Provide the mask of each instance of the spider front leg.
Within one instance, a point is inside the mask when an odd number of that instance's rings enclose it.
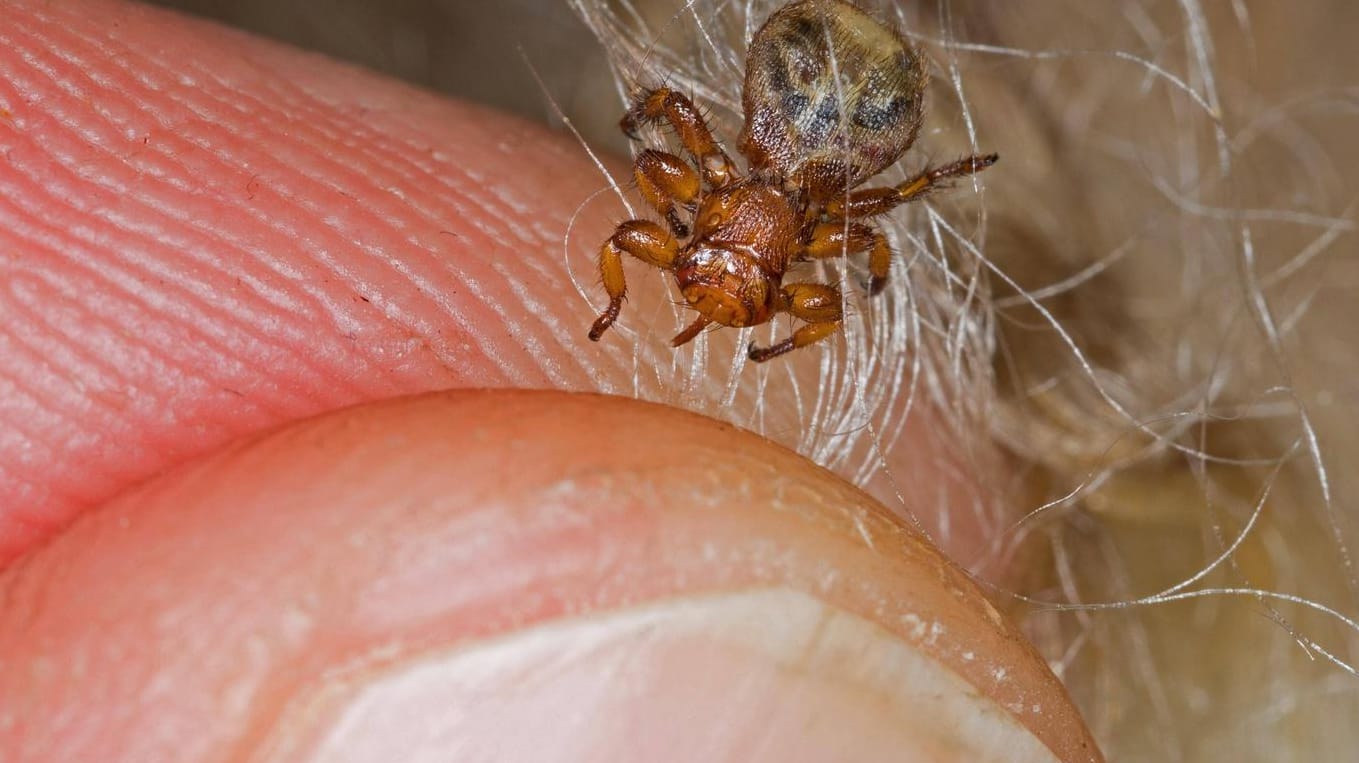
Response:
[[[939,187],[945,181],[970,175],[980,172],[998,161],[998,154],[971,156],[940,167],[928,169],[914,177],[896,186],[865,189],[849,193],[847,197],[834,199],[825,205],[828,216],[839,218],[859,219],[883,214],[902,204],[912,201]]]
[[[804,251],[804,256],[813,259],[820,259],[849,255],[868,250],[871,279],[869,289],[870,296],[879,294],[887,283],[890,269],[891,249],[882,233],[869,224],[841,219],[818,223],[813,230],[810,241]]]
[[[748,350],[748,358],[754,362],[763,362],[796,349],[807,346],[834,334],[842,328],[842,295],[836,287],[823,284],[795,283],[786,285],[782,289],[779,308],[780,312],[787,312],[806,323],[789,337],[769,347],[761,348],[752,344]]]
[[[671,230],[677,238],[688,237],[689,229],[677,214],[676,203],[692,210],[700,194],[700,179],[691,167],[676,155],[647,148],[639,154],[634,165],[634,175],[640,191],[649,204],[665,218]]]
[[[638,125],[654,123],[664,119],[671,124],[684,148],[692,155],[700,168],[705,182],[713,189],[727,184],[735,174],[734,165],[713,137],[701,113],[688,97],[667,87],[642,92],[620,122],[621,130],[631,138],[636,139]]]
[[[678,253],[678,242],[658,224],[644,220],[629,220],[619,225],[615,232],[603,246],[600,253],[600,269],[603,283],[610,300],[609,305],[593,324],[589,334],[590,341],[597,341],[617,318],[626,294],[626,285],[622,262],[622,253],[628,253],[655,267],[670,270]]]

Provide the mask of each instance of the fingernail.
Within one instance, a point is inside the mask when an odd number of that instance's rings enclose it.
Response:
[[[765,589],[669,600],[648,606],[549,624],[442,653],[429,653],[346,677],[346,689],[299,700],[294,714],[313,730],[289,732],[292,742],[273,745],[274,760],[379,761],[667,761],[782,760],[1055,761],[1055,755],[1007,712],[946,667],[870,621],[790,589]]]

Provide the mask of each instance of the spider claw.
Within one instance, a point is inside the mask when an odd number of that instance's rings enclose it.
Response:
[[[682,221],[673,207],[666,211],[665,217],[669,225],[672,232],[678,240],[688,237],[690,232],[688,226]]]
[[[593,324],[588,334],[588,338],[593,342],[598,342],[602,336],[612,325],[616,321],[617,309],[611,309],[600,315]]]
[[[756,346],[753,341],[748,347],[747,356],[750,361],[757,363],[762,363],[782,353],[781,351],[777,351],[775,346],[761,348]]]
[[[636,108],[634,108],[625,113],[619,123],[620,130],[631,140],[636,141],[642,140],[638,130],[640,124],[643,120]]]

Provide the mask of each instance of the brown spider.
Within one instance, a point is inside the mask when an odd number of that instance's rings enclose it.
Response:
[[[669,230],[647,219],[622,222],[600,252],[600,271],[610,302],[588,333],[594,342],[615,322],[627,291],[621,257],[626,253],[673,274],[686,303],[700,314],[671,341],[678,348],[713,323],[735,327],[759,325],[784,312],[804,322],[791,336],[769,347],[749,346],[749,359],[761,362],[828,337],[842,328],[842,295],[835,285],[782,281],[792,263],[869,251],[870,294],[880,293],[888,279],[891,251],[882,233],[865,220],[922,196],[946,180],[976,173],[997,161],[997,154],[973,156],[923,172],[899,185],[850,191],[897,161],[915,140],[923,118],[923,95],[927,74],[922,55],[895,31],[843,0],[804,0],[786,5],[771,16],[749,45],[743,99],[744,123],[738,146],[750,165],[744,177],[714,139],[701,114],[687,97],[664,86],[643,92],[620,122],[621,129],[635,140],[638,125],[668,121],[686,151],[693,156],[699,172],[671,153],[646,148],[636,158],[634,172],[641,194],[666,220]],[[681,207],[692,216],[692,235],[679,211]]]

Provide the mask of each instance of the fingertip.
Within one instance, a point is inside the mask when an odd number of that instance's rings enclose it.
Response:
[[[0,653],[31,670],[0,671],[0,703],[21,700],[36,725],[0,728],[0,740],[34,758],[204,759],[223,749],[321,750],[330,736],[389,716],[393,707],[430,710],[468,686],[499,702],[486,665],[518,665],[522,680],[500,719],[596,700],[601,712],[632,711],[674,734],[675,700],[723,708],[754,725],[797,673],[804,711],[821,717],[861,706],[856,699],[896,687],[892,710],[861,729],[887,735],[922,697],[909,697],[915,679],[876,683],[872,664],[846,686],[845,644],[872,644],[888,664],[926,665],[965,695],[986,698],[957,712],[992,717],[1072,761],[1088,738],[1054,677],[960,570],[861,493],[789,452],[721,423],[637,401],[559,393],[470,391],[401,399],[350,409],[258,437],[154,481],[95,513],[0,578],[8,605],[0,614]],[[605,681],[584,694],[581,683],[619,653],[648,665],[630,694]],[[737,675],[745,665],[759,679],[743,700],[698,676]],[[513,725],[453,725],[449,734],[510,735],[522,733]],[[842,623],[845,640],[821,641],[827,620]],[[760,634],[751,624],[772,618],[787,626]],[[542,684],[555,671],[574,677],[565,684]],[[660,650],[657,631],[678,636]],[[80,734],[60,726],[80,718]]]

